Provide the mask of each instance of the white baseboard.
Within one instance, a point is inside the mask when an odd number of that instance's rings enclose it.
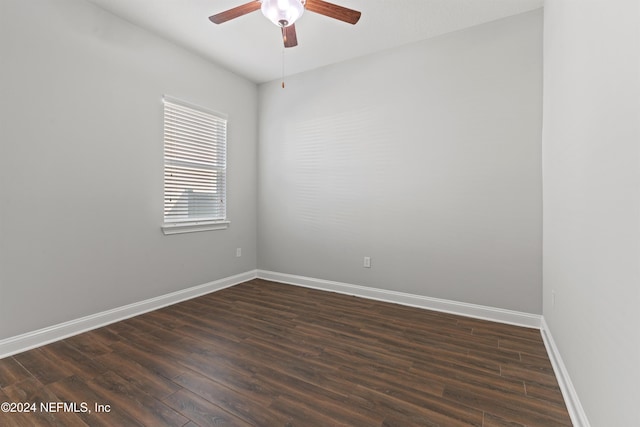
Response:
[[[262,270],[257,270],[257,278],[328,291],[399,304],[486,320],[526,327],[539,329],[541,325],[541,316],[532,314],[479,305],[434,298],[394,291],[380,289],[319,279]]]
[[[591,427],[556,346],[543,316],[520,312],[484,306],[434,298],[331,281],[262,270],[257,270],[257,277],[263,279],[321,290],[339,293],[388,302],[487,320],[532,328],[540,329],[543,340],[574,427]]]
[[[119,321],[190,299],[220,290],[257,278],[321,290],[357,296],[365,298],[459,315],[526,327],[540,329],[551,362],[571,418],[575,427],[591,427],[546,322],[542,316],[526,313],[399,292],[313,278],[262,270],[252,270],[247,272],[113,309],[5,339],[0,341],[0,359]]]
[[[257,269],[246,272],[164,295],[73,320],[5,339],[0,341],[0,359],[59,340],[151,311],[226,288],[253,279],[257,277]]]
[[[574,427],[590,427],[590,424],[573,385],[568,372],[564,364],[558,349],[554,341],[551,333],[543,316],[541,323],[541,332],[543,340],[557,379],[571,419]]]

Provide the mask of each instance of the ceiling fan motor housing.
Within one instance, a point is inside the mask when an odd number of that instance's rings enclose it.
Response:
[[[300,18],[304,11],[304,5],[306,0],[261,0],[261,8],[263,15],[276,25],[280,27],[287,27],[295,23],[296,20]]]

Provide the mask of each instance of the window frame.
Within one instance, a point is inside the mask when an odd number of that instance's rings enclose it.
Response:
[[[163,103],[163,223],[161,227],[164,234],[167,235],[224,229],[228,228],[230,222],[228,218],[227,174],[228,116],[222,113],[198,106],[164,94]],[[173,123],[174,119],[168,120],[167,114],[168,108],[167,104],[180,108],[192,111],[196,114],[203,114],[216,121],[220,120],[224,124],[222,133],[224,137],[223,141],[216,140],[211,143],[215,145],[214,151],[222,151],[223,159],[222,166],[210,166],[210,170],[215,171],[215,175],[222,174],[223,213],[225,217],[206,217],[175,219],[167,218],[167,168],[175,167],[177,160],[167,153],[167,147],[174,143],[167,129],[169,120]],[[189,164],[188,160],[180,160],[180,163]],[[212,158],[213,162],[217,160]]]

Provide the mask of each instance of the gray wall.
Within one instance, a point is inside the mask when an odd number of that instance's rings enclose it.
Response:
[[[638,0],[580,2],[565,0],[548,0],[545,4],[543,157],[544,195],[544,316],[592,426],[639,426],[640,362],[640,198],[640,14]]]
[[[1,0],[0,11],[0,339],[254,269],[256,265],[256,200],[257,86],[80,0]],[[167,94],[229,114],[228,182],[230,229],[223,231],[164,236],[161,231],[163,198],[162,94]],[[235,258],[236,246],[244,249],[242,258]]]
[[[279,81],[262,84],[259,91],[259,268],[269,270],[539,314],[542,310],[541,277],[541,172],[542,10],[538,10],[452,34],[287,78],[285,91]],[[372,269],[363,269],[363,256],[372,256]]]

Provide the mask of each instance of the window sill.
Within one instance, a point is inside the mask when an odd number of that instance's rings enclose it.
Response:
[[[186,233],[207,231],[227,229],[231,221],[224,220],[226,221],[196,221],[192,222],[170,223],[166,223],[162,225],[162,230],[165,235],[169,235]]]

